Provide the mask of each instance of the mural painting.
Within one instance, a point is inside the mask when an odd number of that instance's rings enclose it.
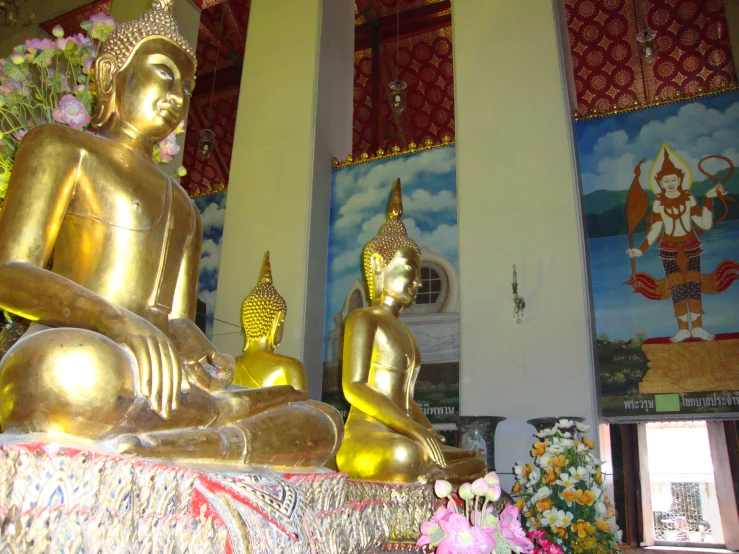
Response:
[[[324,358],[323,401],[336,406],[346,418],[348,407],[341,390],[341,366],[343,342],[343,323],[352,311],[369,305],[361,265],[362,248],[378,231],[384,222],[387,203],[393,181],[400,177],[403,189],[404,221],[409,235],[421,248],[423,286],[418,293],[416,304],[401,314],[401,319],[411,330],[420,349],[422,363],[415,391],[415,400],[433,423],[444,423],[459,412],[459,294],[455,146],[439,148],[340,168],[333,172],[332,184]]]
[[[200,265],[200,272],[198,290],[198,298],[203,304],[198,303],[200,307],[205,306],[205,313],[198,309],[198,316],[205,319],[205,332],[208,338],[212,340],[213,325],[220,258],[221,243],[223,231],[227,193],[223,192],[196,198],[193,200],[200,212],[203,230],[203,240]]]
[[[733,167],[739,160],[739,94],[732,92],[697,100],[580,122],[576,125],[580,160],[596,331],[601,414],[607,418],[635,418],[667,415],[739,412],[739,283],[739,207],[735,199],[739,194],[739,173]]]

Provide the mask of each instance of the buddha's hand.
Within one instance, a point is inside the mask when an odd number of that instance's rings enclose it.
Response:
[[[178,409],[179,398],[178,397],[182,383],[182,363],[170,340],[163,332],[146,320],[126,310],[121,319],[111,320],[116,326],[104,334],[112,339],[128,347],[137,361],[140,394],[147,399],[150,408],[164,419],[168,419],[173,411]]]
[[[232,383],[235,372],[235,361],[232,356],[213,351],[200,359],[193,361],[188,361],[185,367],[187,377],[187,381],[191,384],[209,392],[218,392],[224,390]]]
[[[429,429],[419,424],[417,424],[411,436],[415,441],[419,443],[433,462],[440,467],[446,467],[446,460],[441,449],[441,444],[439,441],[438,435],[433,429]]]

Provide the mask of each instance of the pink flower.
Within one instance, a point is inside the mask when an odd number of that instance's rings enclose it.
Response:
[[[474,495],[481,497],[485,495],[488,489],[488,485],[483,478],[476,479],[471,485],[471,489]]]
[[[453,513],[440,522],[440,527],[448,536],[441,540],[437,549],[437,554],[490,554],[497,545],[497,541],[493,536],[493,527],[472,527],[466,517],[459,514]]]
[[[536,539],[543,538],[546,536],[546,532],[543,530],[540,529],[536,530],[532,530],[527,533],[527,536],[531,539]]]
[[[22,129],[12,133],[11,135],[16,141],[20,142],[23,138],[27,132],[26,130]]]
[[[116,26],[115,20],[103,12],[95,14],[90,18],[89,26],[90,26],[89,30],[91,38],[102,40],[100,41],[105,41],[110,33]]]
[[[174,157],[180,152],[181,148],[176,142],[175,134],[174,132],[169,134],[166,138],[159,142],[160,150],[160,156],[163,162],[167,163],[171,162]]]
[[[90,19],[94,24],[102,24],[114,28],[116,24],[115,20],[104,12],[100,12],[91,16]]]
[[[81,129],[89,123],[91,118],[90,114],[85,108],[81,102],[72,95],[67,94],[62,97],[57,108],[53,110],[52,115],[55,121],[65,124],[75,129]]]
[[[506,540],[512,548],[518,549],[527,552],[534,548],[533,542],[527,538],[526,534],[522,528],[519,519],[519,513],[518,508],[514,505],[508,505],[499,516],[498,521],[500,533]]]
[[[446,536],[440,526],[440,522],[446,518],[451,514],[456,512],[451,499],[446,507],[442,506],[437,509],[431,521],[422,523],[421,528],[422,535],[417,542],[417,546],[431,545],[435,546]]]
[[[67,49],[68,44],[72,43],[80,47],[89,46],[92,44],[90,39],[80,33],[76,33],[78,34],[72,36],[66,37],[61,37],[57,39],[57,45],[59,49],[63,50]]]
[[[30,51],[42,50],[47,49],[54,48],[56,45],[55,41],[48,39],[33,38],[25,41],[25,47]]]

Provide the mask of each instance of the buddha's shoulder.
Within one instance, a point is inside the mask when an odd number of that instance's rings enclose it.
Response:
[[[54,144],[64,144],[71,146],[83,143],[90,143],[101,138],[86,132],[62,125],[54,123],[45,123],[36,126],[27,132],[22,141],[22,145],[33,142],[48,142]]]
[[[370,325],[380,326],[390,322],[398,321],[395,317],[386,310],[377,306],[372,306],[355,310],[348,315],[346,322],[347,325],[353,325],[355,326]]]

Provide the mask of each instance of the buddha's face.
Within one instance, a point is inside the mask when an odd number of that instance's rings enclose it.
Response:
[[[415,302],[418,290],[423,284],[420,271],[421,264],[419,255],[413,248],[400,248],[389,264],[380,270],[381,274],[376,281],[382,283],[382,293],[398,302],[404,308],[409,307]]]
[[[195,80],[195,64],[185,51],[170,41],[159,39],[153,39],[144,42],[138,47],[125,67],[114,74],[115,110],[119,119],[130,125],[150,139],[157,142],[169,135],[183,119],[187,111]]]
[[[662,177],[660,182],[662,189],[668,192],[673,192],[678,190],[680,186],[680,180],[678,175],[674,174],[670,174]]]

